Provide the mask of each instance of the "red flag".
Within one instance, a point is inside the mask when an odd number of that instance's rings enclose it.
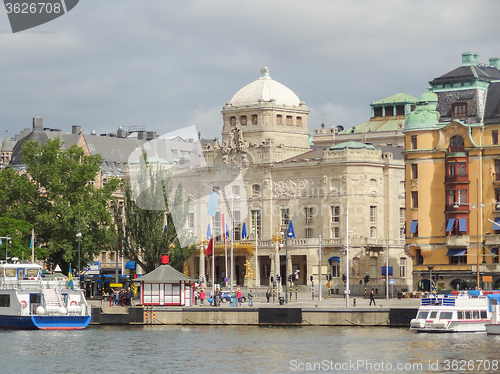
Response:
[[[210,238],[210,240],[208,244],[208,249],[207,247],[206,254],[207,256],[211,256],[213,253],[213,238],[214,237]]]

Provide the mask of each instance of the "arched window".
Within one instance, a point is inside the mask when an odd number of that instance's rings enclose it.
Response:
[[[450,140],[450,152],[463,152],[465,149],[464,145],[464,141],[463,137],[459,135],[454,135]]]

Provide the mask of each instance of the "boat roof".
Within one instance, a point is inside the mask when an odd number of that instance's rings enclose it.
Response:
[[[35,269],[42,269],[42,266],[38,264],[30,263],[13,263],[15,264],[9,263],[2,263],[4,264],[0,264],[0,268],[6,268],[6,269],[10,268],[14,268]]]

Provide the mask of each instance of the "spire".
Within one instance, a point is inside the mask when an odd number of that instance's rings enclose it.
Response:
[[[10,151],[11,153],[12,151],[12,144],[8,135],[8,130],[6,130],[6,134],[2,144],[1,150],[4,152]]]

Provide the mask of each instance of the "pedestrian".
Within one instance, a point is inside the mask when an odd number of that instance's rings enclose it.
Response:
[[[374,297],[374,289],[371,289],[370,298],[370,304],[369,304],[371,307],[372,301],[375,307],[376,305]]]
[[[214,293],[212,289],[213,288],[209,288],[209,300],[211,307],[214,299]]]
[[[194,290],[194,304],[197,305],[198,297],[199,299],[199,294],[197,290]]]
[[[238,306],[241,306],[242,299],[242,295],[241,290],[240,291],[238,286],[238,289],[236,293],[236,297],[238,301]]]
[[[250,289],[248,294],[249,306],[249,307],[253,307],[253,301],[252,299],[254,295],[252,294],[252,290]]]
[[[271,302],[270,301],[271,295],[271,291],[268,289],[266,293],[267,303]]]
[[[203,289],[201,289],[200,294],[200,306],[202,306],[204,302],[205,297],[205,293]]]

